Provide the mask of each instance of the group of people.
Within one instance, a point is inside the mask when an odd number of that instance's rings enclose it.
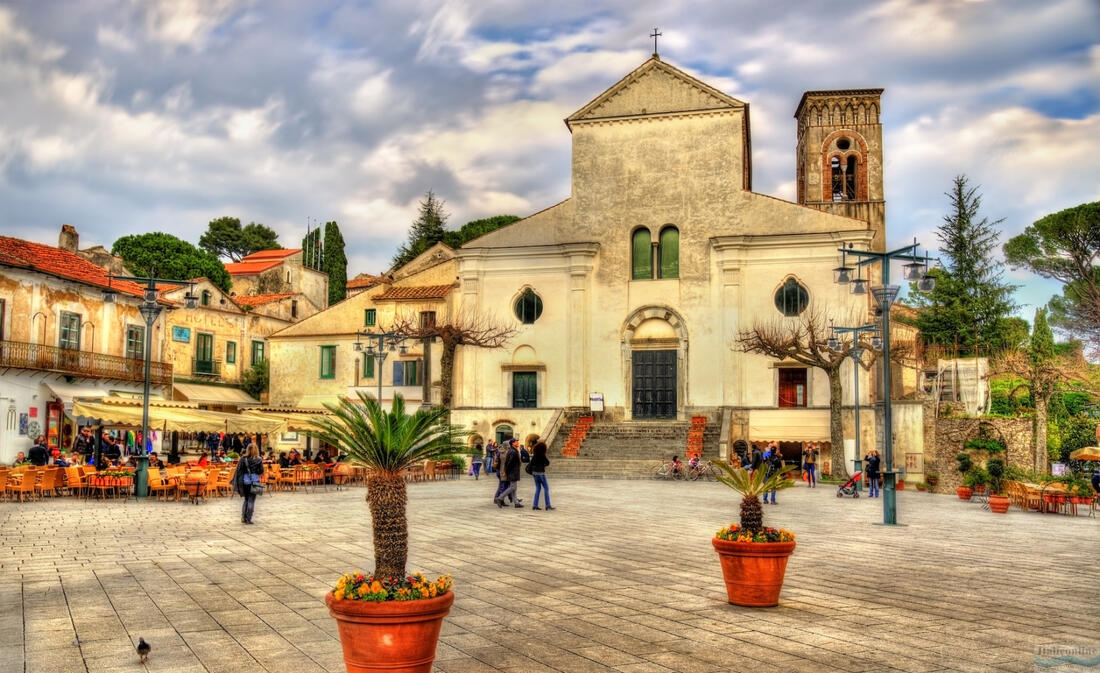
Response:
[[[530,448],[521,446],[516,438],[511,437],[498,444],[492,440],[487,443],[482,457],[481,445],[476,445],[471,467],[476,480],[483,464],[487,475],[494,474],[498,477],[498,485],[492,501],[500,508],[510,503],[514,508],[521,508],[525,506],[517,493],[521,474],[521,466],[526,466],[523,470],[532,476],[535,486],[533,510],[545,510],[550,511],[555,509],[551,504],[546,472],[550,462],[547,456],[547,444],[536,438],[532,439]],[[544,505],[540,508],[540,496]]]

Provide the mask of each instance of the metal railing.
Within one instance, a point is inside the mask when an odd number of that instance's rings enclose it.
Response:
[[[221,364],[221,360],[208,360],[192,359],[192,376],[207,376],[216,377],[220,375]]]
[[[5,367],[54,372],[74,376],[140,382],[144,380],[144,360],[78,350],[66,349],[48,345],[9,341],[0,341],[0,367]],[[152,383],[167,384],[172,382],[172,365],[164,362],[150,362],[150,379]]]

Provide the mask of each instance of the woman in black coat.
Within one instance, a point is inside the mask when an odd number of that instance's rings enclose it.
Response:
[[[256,444],[252,443],[238,462],[235,478],[237,490],[244,500],[242,507],[242,524],[252,524],[257,494],[253,492],[252,486],[260,483],[260,477],[264,471],[263,462]]]
[[[879,484],[881,461],[877,451],[873,450],[864,457],[864,468],[869,486],[869,497],[874,498],[879,496]]]
[[[535,490],[534,503],[532,509],[539,510],[539,498],[540,492],[544,493],[545,509],[549,511],[555,509],[551,505],[548,485],[545,472],[550,462],[547,456],[547,447],[545,442],[539,441],[534,445],[532,458],[529,464],[529,468],[535,484]]]

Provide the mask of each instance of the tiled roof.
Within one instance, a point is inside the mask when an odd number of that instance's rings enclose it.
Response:
[[[367,274],[360,274],[346,283],[346,288],[351,289],[363,289],[371,287],[387,280],[386,276],[374,276]]]
[[[250,261],[225,264],[226,271],[231,275],[245,275],[259,273],[281,265],[281,261],[277,260],[262,260],[260,261]]]
[[[254,307],[296,296],[296,293],[273,293],[269,294],[243,295],[236,295],[232,297],[233,301],[240,306],[249,306]]]
[[[55,247],[6,236],[0,236],[0,265],[32,270],[45,274],[87,284],[100,288],[105,288],[109,285],[118,292],[139,297],[143,296],[141,286],[129,281],[109,281],[107,270],[73,253]]]
[[[409,300],[432,299],[444,299],[452,289],[453,285],[435,285],[433,286],[416,286],[392,287],[373,297],[374,300]]]
[[[295,254],[301,252],[301,249],[275,249],[261,251],[248,255],[242,258],[242,262],[251,262],[255,261],[279,259],[280,260]]]

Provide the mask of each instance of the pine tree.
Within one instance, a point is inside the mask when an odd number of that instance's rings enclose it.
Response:
[[[937,230],[941,259],[946,269],[935,271],[936,285],[931,293],[913,292],[914,303],[921,309],[916,323],[925,343],[946,346],[958,346],[960,355],[977,355],[979,348],[985,353],[1014,345],[1006,343],[1007,328],[1006,321],[1016,306],[1010,297],[1016,286],[1003,281],[1000,266],[992,257],[1000,236],[999,226],[1004,219],[992,221],[980,215],[981,197],[976,186],[971,187],[965,175],[955,176],[951,190],[947,194],[952,209]]]
[[[324,242],[323,247],[325,252],[322,270],[329,276],[328,293],[328,303],[331,305],[342,300],[346,297],[347,272],[347,260],[345,252],[345,243],[336,221],[330,221],[325,224]]]
[[[396,269],[404,265],[438,242],[444,240],[446,233],[444,227],[449,215],[443,211],[444,202],[435,196],[433,191],[429,190],[420,204],[418,217],[413,223],[409,231],[407,243],[402,245],[393,259],[391,268]]]

